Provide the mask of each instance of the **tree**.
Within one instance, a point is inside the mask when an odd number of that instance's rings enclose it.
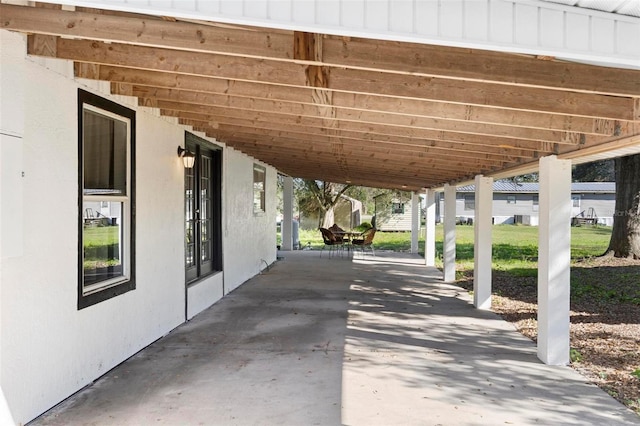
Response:
[[[607,254],[616,257],[632,257],[636,259],[640,258],[640,154],[615,159],[615,167],[616,195],[613,228]]]
[[[312,213],[317,213],[319,218],[318,226],[326,228],[330,227],[333,223],[334,219],[333,210],[343,194],[353,186],[345,185],[323,181],[304,179],[298,179],[296,183],[298,194],[299,205],[301,212]]]
[[[573,182],[610,182],[615,181],[614,160],[610,159],[611,160],[603,160],[580,164],[574,166],[572,172],[572,178]]]

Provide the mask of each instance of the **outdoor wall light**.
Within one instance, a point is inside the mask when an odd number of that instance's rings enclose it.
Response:
[[[178,145],[177,152],[178,156],[183,159],[184,167],[187,168],[193,168],[195,163],[195,155],[191,152],[179,146]]]

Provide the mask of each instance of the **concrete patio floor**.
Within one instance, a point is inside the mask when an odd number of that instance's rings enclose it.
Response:
[[[545,366],[536,358],[536,346],[493,313],[474,309],[464,289],[442,283],[440,271],[422,266],[424,260],[410,254],[378,253],[376,257],[356,255],[356,259],[319,257],[318,251],[283,252],[284,259],[244,285],[189,322],[170,333],[39,418],[32,425],[342,425],[595,425],[640,424],[640,418],[568,367]]]

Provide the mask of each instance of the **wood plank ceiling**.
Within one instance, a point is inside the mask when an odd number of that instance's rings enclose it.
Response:
[[[79,8],[72,12],[41,4],[34,7],[0,4],[1,28],[28,34],[28,54],[72,60],[76,77],[110,81],[112,93],[137,97],[140,105],[159,108],[160,112],[264,162],[291,176],[376,187],[415,190],[468,180],[477,174],[493,175],[505,170],[519,172],[535,166],[539,157],[551,154],[574,158],[640,144],[640,71],[598,67],[523,55],[238,26]]]

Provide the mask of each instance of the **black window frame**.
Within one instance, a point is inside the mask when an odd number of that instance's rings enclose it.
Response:
[[[78,89],[78,102],[77,106],[78,124],[78,277],[77,290],[78,294],[77,305],[78,311],[136,289],[135,244],[135,218],[136,214],[135,201],[135,158],[136,136],[136,115],[135,111],[119,104],[82,89]],[[127,263],[128,277],[124,277],[122,281],[91,293],[85,294],[84,287],[84,221],[85,217],[84,206],[84,151],[83,147],[84,129],[84,116],[85,104],[125,118],[129,120],[129,163],[128,184],[129,191],[128,198],[129,208],[127,217],[129,230],[126,234],[129,238],[127,256]]]

